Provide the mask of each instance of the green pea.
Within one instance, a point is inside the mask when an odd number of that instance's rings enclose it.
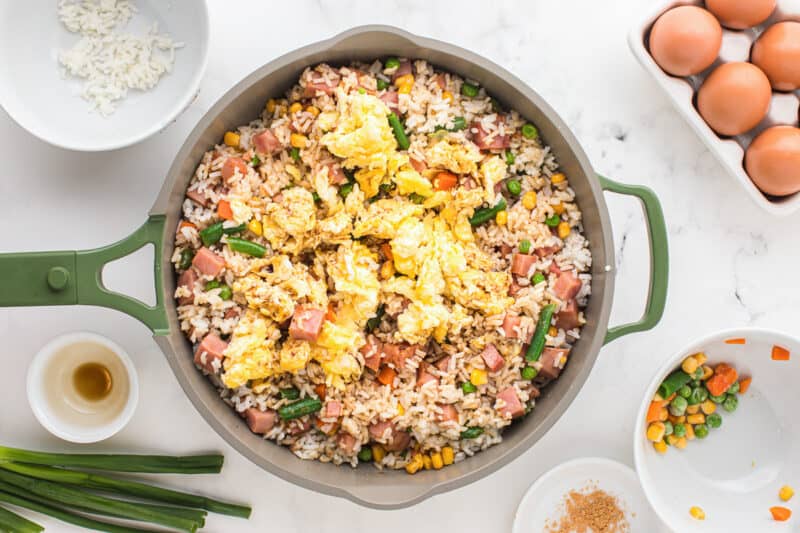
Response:
[[[209,291],[220,287],[221,283],[217,280],[211,280],[206,283],[205,287],[205,291]]]
[[[390,85],[389,85],[388,81],[378,78],[377,81],[377,89],[379,90],[383,90],[387,89]]]
[[[340,187],[338,192],[341,197],[345,199],[346,199],[348,195],[352,192],[354,187],[354,183],[345,183]]]
[[[683,385],[677,392],[678,395],[688,399],[691,394],[692,390],[689,386],[688,386]]]
[[[251,160],[251,164],[254,166],[257,166],[261,164],[261,162],[260,158],[256,155],[254,155]]]
[[[700,400],[700,404],[708,399],[708,391],[704,386],[703,388],[702,386],[697,388],[697,396]]]
[[[366,90],[362,87],[359,87],[358,90],[359,94],[366,94]]]
[[[400,63],[399,59],[395,57],[391,57],[386,60],[385,64],[385,68],[388,69],[399,67]]]
[[[515,161],[515,155],[509,150],[508,149],[505,153],[505,158],[507,165],[513,165]]]
[[[677,438],[684,437],[686,434],[686,428],[684,424],[682,423],[678,423],[674,425],[673,429],[673,433]]]
[[[370,446],[363,446],[357,455],[359,461],[364,462],[371,462],[373,458],[372,450]]]
[[[722,423],[722,417],[717,413],[712,413],[706,417],[706,421],[707,425],[711,428],[715,428],[715,429],[720,427]]]
[[[701,385],[701,381],[697,379],[693,379],[690,383],[690,384],[692,388],[696,388],[700,386]]]
[[[669,409],[670,413],[674,416],[683,416],[688,406],[688,402],[687,399],[680,396],[676,396],[670,403]]]
[[[740,385],[738,381],[736,382],[735,382],[730,386],[726,392],[729,394],[733,395],[734,394],[738,394],[740,389]]]
[[[538,375],[538,371],[536,368],[528,366],[528,367],[523,368],[521,374],[522,378],[526,380],[532,380]]]
[[[533,124],[528,123],[522,126],[521,131],[522,135],[527,139],[532,139],[537,138],[539,134],[537,129]]]
[[[713,403],[719,404],[723,403],[726,398],[726,394],[724,393],[721,395],[710,395],[709,398]]]
[[[725,400],[722,404],[723,409],[728,412],[733,412],[737,409],[738,405],[738,398],[734,395],[728,395]]]
[[[195,253],[191,248],[184,248],[181,252],[179,263],[179,269],[185,270],[191,267],[192,263]]]
[[[530,252],[531,246],[531,242],[527,239],[523,239],[519,244],[519,251],[523,254],[527,254]]]
[[[545,224],[550,227],[556,227],[561,221],[560,216],[556,214],[555,214],[550,217],[549,217],[545,220]]]
[[[461,388],[463,393],[466,394],[470,394],[475,392],[478,390],[476,386],[470,382],[468,381],[463,383],[462,382]]]
[[[538,284],[543,282],[547,279],[546,278],[541,272],[536,272],[533,276],[531,281],[534,285],[538,285]]]
[[[300,160],[300,152],[299,148],[295,147],[291,147],[290,154],[292,158],[295,162],[299,162]]]
[[[702,439],[706,438],[708,436],[709,430],[708,426],[705,424],[699,424],[694,426],[694,432],[696,437]]]
[[[508,192],[514,196],[518,196],[521,192],[521,185],[519,181],[515,179],[507,181],[506,185]]]
[[[674,430],[674,428],[673,424],[669,421],[665,421],[664,423],[665,429],[665,436],[667,436],[673,434]]]
[[[703,368],[701,366],[697,366],[699,367],[693,372],[692,376],[694,380],[701,380],[704,374]]]
[[[467,82],[463,82],[461,89],[461,94],[468,97],[473,97],[477,96],[479,92],[479,88],[477,86]]]
[[[220,288],[219,295],[221,299],[226,300],[230,300],[232,297],[232,289],[228,286],[223,284]]]

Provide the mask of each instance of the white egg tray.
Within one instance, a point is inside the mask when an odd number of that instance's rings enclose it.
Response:
[[[786,20],[800,20],[800,0],[778,0],[778,6],[775,12],[764,24],[748,30],[736,31],[723,28],[723,40],[720,55],[713,65],[698,75],[682,78],[669,75],[658,66],[650,54],[647,45],[651,27],[661,14],[673,7],[681,5],[694,5],[703,6],[703,0],[666,0],[656,3],[642,20],[629,34],[629,45],[636,58],[662,89],[678,111],[687,121],[727,171],[739,182],[755,203],[771,214],[784,216],[800,211],[800,193],[784,197],[772,197],[761,192],[748,177],[743,164],[745,151],[755,136],[766,128],[778,124],[798,126],[798,114],[800,103],[800,90],[793,93],[773,93],[771,107],[767,117],[753,130],[735,137],[720,137],[704,121],[694,106],[694,95],[712,70],[723,63],[749,60],[752,45],[761,33],[774,23]]]

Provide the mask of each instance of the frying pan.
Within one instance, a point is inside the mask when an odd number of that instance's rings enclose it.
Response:
[[[627,334],[653,328],[661,318],[665,305],[668,277],[667,235],[662,210],[654,193],[647,188],[620,184],[595,174],[582,148],[563,121],[541,97],[505,69],[473,53],[454,46],[385,26],[363,26],[289,53],[261,67],[229,90],[197,124],[176,156],[161,191],[145,223],[131,235],[114,244],[94,250],[0,254],[0,306],[88,304],[112,308],[134,316],[149,327],[189,399],[219,435],[258,466],[298,485],[376,508],[398,508],[412,505],[434,494],[458,488],[487,475],[513,460],[539,440],[566,410],[586,380],[603,344]],[[576,193],[593,259],[593,287],[586,313],[587,323],[560,378],[544,390],[533,413],[506,430],[503,442],[455,465],[410,476],[403,472],[382,472],[368,465],[354,468],[298,459],[286,448],[266,441],[250,432],[238,415],[220,399],[216,390],[193,364],[193,347],[180,330],[173,295],[177,280],[170,263],[185,190],[203,153],[216,144],[225,132],[258,116],[268,98],[281,94],[294,84],[305,67],[322,62],[339,64],[391,55],[424,59],[441,68],[476,80],[501,102],[536,124],[544,140],[552,149]],[[603,190],[628,195],[641,199],[645,213],[650,244],[650,289],[643,317],[635,323],[607,328],[614,290],[615,266],[612,234]],[[130,254],[149,243],[155,247],[154,274],[157,301],[154,307],[107,289],[101,281],[104,264]]]

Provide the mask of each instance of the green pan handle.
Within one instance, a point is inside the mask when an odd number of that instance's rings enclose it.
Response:
[[[610,328],[605,338],[606,344],[622,336],[632,333],[651,329],[660,321],[665,309],[669,272],[668,239],[663,211],[657,196],[651,189],[641,186],[629,185],[616,182],[602,176],[598,176],[603,190],[620,194],[635,196],[642,202],[646,219],[650,246],[650,281],[648,297],[645,312],[639,321]]]
[[[161,271],[161,257],[165,219],[163,215],[149,216],[146,223],[129,236],[114,244],[92,250],[81,251],[37,252],[0,254],[0,307],[21,306],[70,305],[78,304],[102,306],[119,310],[140,320],[157,335],[167,335],[169,327],[164,302]],[[102,283],[102,270],[107,263],[131,254],[147,244],[154,244],[154,265],[156,305],[151,306],[128,296],[108,290]]]

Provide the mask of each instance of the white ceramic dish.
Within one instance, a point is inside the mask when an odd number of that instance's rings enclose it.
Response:
[[[796,385],[800,377],[800,341],[783,333],[757,328],[746,328],[719,332],[694,342],[671,357],[657,373],[647,390],[637,417],[634,436],[635,463],[645,494],[661,519],[676,532],[796,531],[797,519],[782,523],[771,520],[769,507],[783,505],[799,512],[796,499],[786,503],[779,501],[778,492],[782,485],[800,486],[800,426],[795,410],[800,403],[800,389]],[[669,448],[665,455],[658,454],[645,436],[646,410],[662,380],[679,366],[684,357],[704,351],[711,366],[722,361],[732,364],[740,374],[752,376],[752,385],[740,399],[738,408],[733,414],[721,411],[723,422],[719,429],[711,429],[707,439],[690,441],[684,450]],[[792,352],[789,361],[774,361],[770,355],[775,344]],[[689,508],[697,505],[705,511],[706,519],[701,522],[690,517]],[[727,344],[725,340],[746,338],[746,345]]]
[[[756,204],[774,215],[788,215],[800,210],[800,193],[780,198],[774,198],[764,195],[752,182],[744,169],[743,162],[745,150],[755,136],[764,129],[775,124],[798,125],[798,108],[800,91],[793,93],[774,93],[769,116],[751,132],[732,138],[721,138],[705,123],[693,105],[694,91],[698,89],[707,75],[722,62],[748,61],[752,44],[763,29],[777,21],[791,19],[800,20],[800,0],[778,0],[778,9],[765,24],[750,30],[736,31],[724,29],[722,50],[716,63],[701,74],[687,78],[679,78],[668,75],[655,63],[646,46],[651,26],[662,13],[675,6],[682,5],[703,5],[703,0],[659,0],[629,33],[629,45],[636,58],[661,88],[675,107],[723,166],[742,186]]]
[[[68,441],[78,443],[93,443],[109,438],[122,429],[130,420],[138,403],[139,389],[137,373],[129,356],[119,345],[100,335],[87,332],[77,332],[60,336],[47,343],[35,356],[28,369],[26,388],[29,403],[38,421],[55,436]],[[105,365],[112,375],[115,389],[103,400],[90,402],[78,396],[70,385],[74,370],[83,363],[99,363]]]
[[[116,149],[136,143],[162,130],[190,105],[197,93],[207,64],[209,27],[206,3],[201,0],[134,0],[138,11],[126,27],[132,31],[144,33],[149,21],[157,21],[160,32],[169,34],[174,41],[186,43],[176,54],[172,72],[164,75],[153,89],[144,92],[131,90],[126,98],[118,102],[117,110],[107,118],[90,110],[90,104],[79,96],[83,79],[63,79],[57,57],[58,51],[72,46],[81,36],[70,32],[59,22],[56,0],[27,0],[23,2],[0,2],[0,98],[0,104],[19,125],[37,137],[58,147],[82,151],[99,151]]]
[[[579,458],[561,464],[547,472],[534,482],[523,497],[515,516],[513,533],[529,533],[546,531],[546,525],[558,520],[563,509],[563,497],[572,490],[580,490],[588,486],[595,486],[617,497],[626,513],[631,532],[644,532],[655,533],[663,530],[645,497],[634,471],[626,465],[604,458]]]

